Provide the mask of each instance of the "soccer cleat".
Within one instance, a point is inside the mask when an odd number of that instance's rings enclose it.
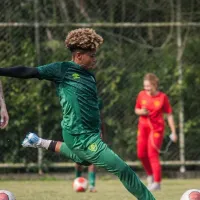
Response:
[[[94,186],[89,186],[89,192],[96,193],[97,191]]]
[[[161,189],[161,187],[160,183],[156,182],[154,182],[149,188],[148,186],[149,191],[156,191]]]
[[[153,176],[152,175],[148,175],[147,178],[147,187],[150,188],[150,187],[153,183]]]
[[[40,147],[41,142],[41,138],[40,138],[34,133],[28,133],[22,143],[22,146],[25,147],[31,147],[36,148]]]

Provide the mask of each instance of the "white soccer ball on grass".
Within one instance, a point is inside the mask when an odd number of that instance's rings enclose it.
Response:
[[[85,192],[87,190],[88,184],[87,178],[86,180],[84,177],[80,177],[76,178],[73,182],[73,190],[77,192]]]
[[[189,189],[191,190],[187,190],[186,193],[185,191],[180,200],[200,200],[200,190],[198,189]]]
[[[0,200],[16,200],[16,199],[13,194],[9,191],[5,190],[0,190]]]

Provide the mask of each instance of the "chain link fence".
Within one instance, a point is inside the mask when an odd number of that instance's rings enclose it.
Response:
[[[104,39],[104,43],[97,56],[98,60],[96,72],[98,83],[99,96],[103,99],[104,105],[103,111],[106,128],[106,143],[127,161],[137,161],[136,150],[137,116],[133,113],[136,96],[142,88],[142,79],[145,73],[150,72],[157,74],[160,79],[160,89],[169,95],[173,108],[178,134],[180,131],[180,139],[178,144],[172,144],[166,154],[161,154],[161,158],[164,164],[175,164],[180,166],[191,165],[198,165],[200,161],[200,155],[199,146],[200,142],[199,119],[200,112],[199,101],[199,82],[200,69],[199,62],[199,24],[198,1],[185,2],[161,0],[159,4],[154,1],[111,0],[107,1],[77,0],[19,0],[5,0],[0,3],[0,61],[1,67],[7,67],[19,65],[36,66],[57,61],[70,60],[71,56],[64,46],[64,40],[69,30],[80,27],[93,27]],[[22,80],[2,77],[6,102],[10,117],[9,125],[6,130],[2,130],[0,145],[0,160],[1,166],[24,166],[28,169],[30,163],[44,168],[69,161],[64,157],[44,151],[21,148],[21,142],[28,131],[38,132],[42,137],[57,140],[62,140],[60,127],[61,113],[58,100],[55,94],[55,89],[51,82],[35,80]],[[163,146],[163,151],[168,143],[169,131],[166,127],[166,135]]]

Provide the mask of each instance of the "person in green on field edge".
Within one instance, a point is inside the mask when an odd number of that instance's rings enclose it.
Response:
[[[66,47],[72,52],[72,60],[67,62],[57,62],[34,68],[21,66],[6,68],[0,68],[0,76],[4,76],[20,78],[35,78],[48,80],[55,83],[63,113],[63,119],[61,123],[64,142],[43,139],[38,137],[35,133],[28,133],[22,144],[23,147],[29,147],[42,148],[56,152],[57,152],[71,159],[77,163],[88,166],[93,164],[104,168],[118,177],[127,190],[139,200],[156,200],[152,194],[140,180],[133,170],[116,154],[102,141],[100,134],[100,111],[98,105],[97,89],[95,76],[91,71],[96,66],[96,51],[103,42],[103,38],[92,29],[88,28],[81,28],[70,31],[68,34],[65,41]]]
[[[91,192],[97,192],[96,187],[95,189],[96,183],[96,168],[94,164],[92,164],[88,166],[88,174],[89,190]],[[100,111],[101,121],[101,138],[104,139],[105,133],[104,119],[102,110],[103,108],[103,102],[101,98],[98,98],[98,103]],[[75,165],[75,178],[81,177],[82,175],[83,170],[83,166],[81,164],[77,163]]]

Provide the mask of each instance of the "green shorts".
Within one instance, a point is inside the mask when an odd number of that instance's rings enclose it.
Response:
[[[61,153],[72,159],[76,163],[88,166],[88,165],[92,164],[93,159],[92,158],[94,157],[104,149],[102,148],[106,148],[108,146],[107,145],[103,143],[105,145],[98,145],[103,142],[102,141],[99,133],[91,134],[72,135],[65,131],[63,131],[64,144],[61,147]]]

